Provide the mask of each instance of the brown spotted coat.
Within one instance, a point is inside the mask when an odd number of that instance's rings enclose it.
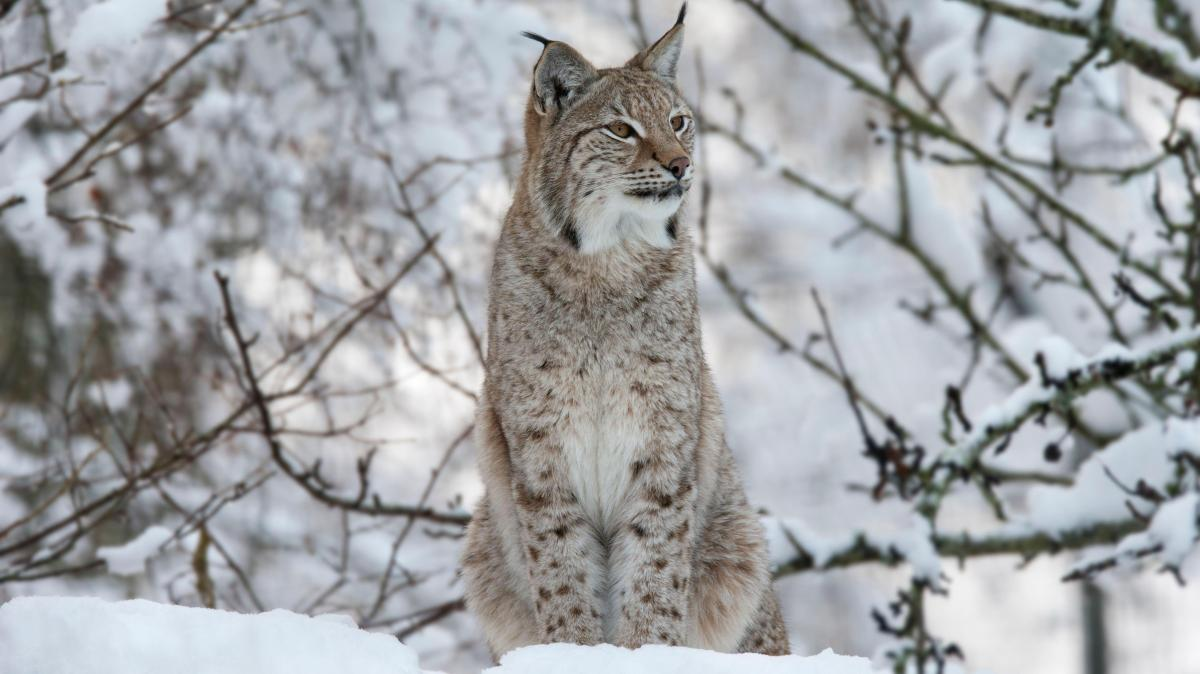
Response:
[[[723,432],[719,401],[701,346],[691,228],[675,214],[691,181],[692,116],[673,82],[683,31],[682,20],[656,43],[620,68],[597,70],[564,42],[548,42],[538,63],[526,115],[527,155],[497,246],[490,288],[486,378],[478,411],[477,435],[485,493],[470,524],[463,561],[467,605],[479,620],[495,656],[522,645],[551,642],[684,645],[723,651],[788,652],[787,635],[770,582],[762,527],[747,500]]]

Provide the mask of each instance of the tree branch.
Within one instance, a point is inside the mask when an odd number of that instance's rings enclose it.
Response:
[[[464,513],[443,512],[427,507],[416,507],[382,502],[377,494],[369,494],[369,457],[365,468],[360,464],[359,476],[360,488],[356,498],[348,498],[332,493],[319,474],[319,463],[311,468],[303,470],[294,466],[285,454],[265,396],[262,390],[249,352],[253,342],[245,337],[236,316],[229,290],[229,278],[215,271],[214,276],[219,286],[226,324],[235,342],[251,402],[258,413],[262,434],[269,446],[272,458],[282,471],[315,498],[325,504],[358,513],[377,516],[403,516],[447,524],[466,525],[470,516]],[[360,316],[368,314],[386,297],[388,292],[431,250],[437,236],[428,239],[422,247],[404,264],[391,281],[377,292],[373,301],[367,304]],[[331,348],[328,344],[321,356],[327,355]],[[343,336],[349,332],[344,328],[338,335]],[[305,380],[311,379],[315,371],[311,371]]]
[[[1000,534],[984,536],[974,536],[967,532],[935,535],[932,542],[940,556],[962,560],[975,557],[1006,555],[1017,555],[1027,560],[1042,554],[1052,554],[1104,544],[1114,544],[1127,535],[1141,531],[1146,527],[1145,523],[1132,518],[1124,521],[1103,523],[1059,533],[1055,536],[1040,532],[1024,534]],[[790,560],[776,566],[773,572],[775,578],[806,572],[854,566],[869,563],[877,563],[893,566],[906,561],[898,550],[871,542],[867,536],[860,533],[854,537],[853,542],[828,557],[823,564],[817,565],[813,554],[804,548],[798,540],[791,538],[796,553]]]

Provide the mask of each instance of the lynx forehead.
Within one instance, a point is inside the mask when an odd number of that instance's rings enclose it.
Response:
[[[762,528],[747,501],[723,433],[719,400],[702,351],[690,226],[677,214],[691,184],[694,121],[674,81],[683,35],[682,12],[675,27],[620,68],[597,69],[567,44],[533,36],[545,45],[535,67],[525,117],[526,157],[497,245],[490,286],[486,374],[475,425],[485,494],[471,518],[462,562],[467,604],[481,623],[494,656],[523,645],[560,641],[590,644],[606,641],[629,647],[655,643],[778,654],[788,651],[787,635],[770,582]]]

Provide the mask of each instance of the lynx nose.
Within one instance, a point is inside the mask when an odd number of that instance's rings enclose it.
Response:
[[[690,165],[690,161],[688,157],[684,156],[673,158],[667,165],[667,167],[675,178],[678,180],[682,178],[685,172]]]

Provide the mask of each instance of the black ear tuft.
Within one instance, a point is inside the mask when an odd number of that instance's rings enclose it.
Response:
[[[532,40],[539,42],[544,46],[548,45],[553,41],[542,36],[532,32],[526,31],[522,31],[521,35]]]
[[[675,25],[683,24],[686,15],[687,9],[687,4],[686,0],[685,0],[680,9]]]

